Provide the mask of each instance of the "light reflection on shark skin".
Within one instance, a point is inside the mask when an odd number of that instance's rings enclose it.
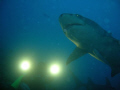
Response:
[[[112,37],[111,33],[108,32],[101,27],[95,22],[89,19],[77,14],[70,14],[64,13],[66,14],[61,14],[59,18],[59,21],[63,31],[67,38],[71,41],[77,46],[70,56],[68,58],[66,64],[68,64],[82,56],[88,53],[92,56],[98,60],[99,60],[104,63],[110,66],[112,70],[111,71],[111,75],[112,77],[119,73],[120,73],[120,41]]]

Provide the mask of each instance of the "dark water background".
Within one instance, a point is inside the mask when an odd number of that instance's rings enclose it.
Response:
[[[58,18],[60,14],[65,13],[73,13],[82,15],[95,21],[102,26],[105,30],[110,31],[112,32],[112,36],[120,40],[120,1],[118,0],[0,0],[0,50],[1,58],[0,62],[1,66],[1,68],[3,64],[8,65],[8,66],[13,68],[19,56],[20,57],[25,56],[29,56],[37,61],[41,61],[50,62],[55,60],[55,59],[64,64],[64,66],[67,59],[67,58],[74,49],[75,45],[70,41],[66,38],[59,24]],[[116,75],[115,77],[111,78],[111,71],[110,67],[88,55],[86,55],[71,63],[67,68],[69,67],[82,82],[87,83],[87,78],[90,77],[93,81],[94,83],[99,84],[106,84],[105,77],[108,77],[111,82],[112,86],[116,87],[119,90],[120,90],[119,86],[120,84],[120,74]],[[13,71],[9,71],[7,67],[5,67],[5,73],[8,73],[7,70],[12,73],[16,73]],[[74,82],[72,82],[71,80],[71,86],[75,87]],[[14,77],[13,81],[15,79],[14,75],[11,75],[12,79]],[[3,68],[0,69],[3,70]],[[65,83],[64,88],[66,84]]]

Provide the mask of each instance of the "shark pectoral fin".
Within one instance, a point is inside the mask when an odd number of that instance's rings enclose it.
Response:
[[[77,59],[87,53],[86,51],[81,49],[77,47],[76,47],[72,53],[68,58],[66,64],[67,65],[73,61]]]
[[[108,63],[104,57],[100,54],[98,50],[94,49],[93,52],[95,54],[95,58],[98,59],[104,63],[108,64]]]

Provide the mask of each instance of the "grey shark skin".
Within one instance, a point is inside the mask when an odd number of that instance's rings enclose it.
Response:
[[[111,67],[112,71],[111,70],[111,75],[112,77],[119,73],[120,73],[120,41],[112,37],[110,33],[106,31],[95,22],[89,19],[77,14],[69,14],[65,13],[67,14],[61,14],[59,18],[59,21],[63,31],[67,38],[71,41],[77,46],[70,56],[69,56],[67,61],[66,64],[68,64],[82,56],[88,53],[92,56],[98,60],[99,60],[105,63]]]

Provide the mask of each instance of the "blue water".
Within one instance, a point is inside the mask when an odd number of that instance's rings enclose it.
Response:
[[[120,40],[120,9],[120,1],[118,0],[0,0],[0,32],[1,42],[0,46],[1,52],[1,57],[4,56],[0,62],[4,62],[4,63],[8,62],[13,63],[21,57],[28,56],[26,57],[35,58],[36,63],[38,61],[51,62],[55,60],[64,64],[65,66],[65,63],[68,57],[74,49],[76,46],[70,41],[67,38],[64,34],[60,26],[58,19],[59,15],[63,13],[73,13],[82,15],[93,20],[106,30],[112,32],[112,36]],[[86,55],[73,62],[67,67],[65,68],[70,68],[75,74],[82,82],[87,83],[87,78],[90,77],[93,81],[94,83],[99,84],[106,84],[105,77],[108,77],[113,87],[115,87],[119,90],[120,90],[120,74],[116,75],[115,77],[111,78],[111,70],[109,66],[99,61],[88,55]],[[5,57],[12,57],[6,60],[2,60]],[[75,85],[72,83],[74,88]]]

